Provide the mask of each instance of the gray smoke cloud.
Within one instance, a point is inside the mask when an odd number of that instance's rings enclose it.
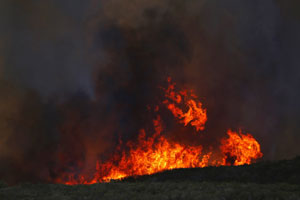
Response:
[[[210,120],[208,124],[208,130],[215,132],[224,132],[225,127],[241,127],[254,134],[262,143],[263,150],[266,159],[277,159],[291,157],[298,155],[300,150],[297,146],[299,139],[298,116],[300,112],[299,105],[299,70],[297,66],[299,62],[297,54],[299,46],[299,17],[296,11],[299,10],[299,4],[295,2],[273,1],[258,1],[244,2],[231,0],[226,2],[218,1],[116,1],[103,2],[99,21],[105,18],[114,24],[115,30],[108,33],[119,33],[120,37],[116,34],[114,39],[118,39],[122,42],[140,43],[145,46],[142,50],[146,52],[152,49],[159,54],[149,58],[141,56],[140,66],[146,65],[146,60],[152,64],[153,71],[162,71],[158,77],[169,75],[188,84],[198,92],[199,96],[205,98],[204,103],[208,107]],[[162,42],[173,35],[176,39],[171,41],[170,48],[166,48],[162,51],[157,50]],[[138,34],[131,37],[141,37],[141,40],[125,40],[127,30],[132,30]],[[112,58],[120,61],[119,53]],[[123,48],[114,45],[114,50]],[[182,48],[178,53],[175,48]],[[126,63],[131,58],[126,57]],[[103,40],[107,42],[107,36]],[[150,40],[156,37],[156,41]],[[146,41],[151,41],[150,45]],[[219,125],[219,129],[214,127]]]
[[[4,40],[8,40],[5,45],[5,63],[4,74],[5,78],[22,85],[35,89],[42,95],[47,97],[55,93],[61,94],[74,92],[81,89],[91,94],[93,89],[90,77],[92,71],[92,67],[87,57],[86,27],[86,22],[89,2],[87,1],[80,3],[61,1],[52,1],[40,2],[32,0],[28,1],[12,0],[14,1],[4,1],[2,8],[5,12],[4,23],[2,27],[5,36]]]
[[[159,88],[169,75],[179,84],[194,89],[208,111],[208,121],[204,135],[209,136],[203,141],[212,146],[217,138],[223,137],[227,129],[242,129],[253,134],[261,142],[264,159],[279,159],[293,157],[300,154],[300,137],[299,133],[300,97],[299,87],[300,83],[299,61],[300,39],[299,5],[298,1],[270,0],[239,1],[201,0],[121,0],[101,1],[97,0],[79,1],[34,1],[11,0],[0,2],[1,19],[0,40],[0,169],[0,176],[12,182],[29,179],[40,180],[50,180],[77,160],[82,161],[84,170],[89,171],[96,159],[112,151],[118,137],[126,140],[135,137],[139,129],[145,127],[153,116],[146,116],[146,106],[158,103],[161,94]],[[166,126],[175,128],[173,122],[166,120]],[[162,116],[168,119],[167,111]]]

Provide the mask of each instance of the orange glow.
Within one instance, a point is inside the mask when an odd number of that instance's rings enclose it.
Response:
[[[161,135],[162,128],[160,116],[159,116],[153,121],[155,132],[152,137],[146,138],[146,134],[144,130],[140,132],[137,143],[129,142],[128,141],[127,146],[130,150],[127,152],[124,151],[119,154],[115,154],[108,162],[101,164],[97,163],[95,176],[90,180],[86,180],[83,175],[76,179],[72,176],[67,176],[67,181],[63,182],[70,185],[79,184],[91,184],[99,182],[107,182],[113,179],[115,180],[130,176],[133,176],[151,174],[169,169],[182,168],[187,168],[204,167],[208,165],[210,154],[202,154],[202,146],[188,146],[167,140],[164,136]],[[61,179],[56,181],[61,182]]]
[[[228,130],[227,134],[228,134],[229,138],[221,140],[221,144],[220,148],[223,154],[224,154],[223,163],[225,165],[236,165],[251,164],[252,161],[262,157],[262,154],[260,149],[260,145],[251,134],[242,134],[241,131],[238,133]]]
[[[165,137],[161,136],[159,132],[155,133],[152,137],[146,139],[144,131],[141,131],[137,144],[128,143],[130,149],[127,154],[123,153],[120,161],[116,165],[112,165],[111,169],[109,174],[103,178],[104,181],[108,181],[112,179],[119,179],[124,177],[131,176],[151,174],[165,170],[170,169],[181,168],[202,167],[207,166],[208,159],[209,155],[202,156],[202,146],[189,147],[174,142],[168,141]]]
[[[169,139],[163,135],[164,128],[160,114],[153,121],[153,127],[154,133],[148,137],[144,129],[141,130],[136,141],[128,141],[124,147],[121,140],[116,150],[106,162],[97,161],[94,173],[88,175],[84,174],[65,173],[55,180],[55,182],[71,185],[78,184],[92,184],[100,182],[108,182],[112,180],[117,180],[131,176],[146,175],[177,168],[190,168],[225,165],[238,165],[249,164],[262,156],[259,144],[252,135],[233,132],[229,129],[227,133],[229,137],[220,140],[220,148],[204,153],[202,145],[193,146],[174,141]],[[175,83],[172,83],[170,77],[168,80],[169,87],[165,90],[165,97],[167,98],[163,103],[176,119],[179,119],[179,123],[185,126],[189,124],[195,127],[197,131],[203,130],[207,120],[206,109],[203,109],[201,102],[197,101],[194,93],[186,90],[176,91],[175,87]],[[221,150],[221,156],[213,156],[214,153],[218,153]],[[160,110],[157,105],[154,110],[157,112]]]
[[[180,119],[179,123],[183,123],[185,127],[189,124],[195,127],[197,131],[204,130],[204,126],[207,120],[207,118],[206,109],[202,109],[202,103],[193,99],[197,97],[192,91],[190,92],[184,90],[177,92],[175,90],[175,83],[172,83],[171,78],[168,78],[168,81],[169,85],[166,91],[165,97],[168,99],[163,102],[167,105],[167,107],[172,113],[176,118]],[[180,108],[180,104],[183,104],[186,108],[187,112]]]

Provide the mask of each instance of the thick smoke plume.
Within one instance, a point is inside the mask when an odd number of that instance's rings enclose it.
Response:
[[[178,84],[195,90],[208,111],[208,122],[203,135],[208,135],[202,141],[208,146],[214,146],[217,138],[221,138],[229,127],[241,128],[253,134],[261,144],[265,159],[275,159],[288,158],[300,154],[299,118],[300,114],[299,69],[300,25],[297,2],[288,2],[282,0],[248,1],[193,0],[189,1],[173,0],[162,0],[60,1],[31,1],[13,0],[0,2],[1,13],[6,17],[1,18],[0,49],[0,177],[12,183],[19,181],[51,181],[62,172],[70,170],[85,170],[88,174],[97,159],[105,160],[113,151],[119,140],[125,141],[135,138],[141,128],[147,128],[154,115],[147,109],[161,100],[161,89],[170,75]],[[177,140],[189,140],[189,138],[176,138],[176,130],[180,129],[170,120],[165,123]],[[169,119],[167,110],[161,110],[163,117]]]

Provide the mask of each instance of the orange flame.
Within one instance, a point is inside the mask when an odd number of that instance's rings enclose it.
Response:
[[[145,130],[141,130],[136,142],[130,141],[126,144],[126,150],[121,148],[121,144],[117,148],[117,150],[109,160],[103,163],[97,162],[94,175],[90,178],[82,174],[76,175],[72,174],[64,174],[54,182],[72,185],[77,184],[93,184],[99,182],[107,182],[113,180],[122,179],[129,176],[134,176],[151,174],[166,170],[178,168],[188,168],[205,167],[211,165],[238,165],[249,164],[259,158],[263,155],[260,150],[260,145],[251,134],[234,133],[230,129],[227,133],[229,137],[222,139],[220,149],[223,155],[217,159],[211,159],[214,152],[203,153],[203,148],[201,145],[197,146],[191,146],[172,141],[161,135],[163,128],[162,120],[159,114],[153,122],[155,134],[147,138]],[[203,130],[207,120],[206,109],[202,109],[202,103],[195,100],[196,95],[185,90],[177,92],[175,90],[175,83],[172,83],[170,78],[168,79],[169,87],[165,90],[167,99],[163,102],[176,118],[180,119],[180,122],[186,126],[189,124],[195,127],[197,131]],[[187,107],[186,113],[179,107]],[[155,111],[160,110],[156,106]]]
[[[121,152],[121,158],[118,153],[114,155],[111,160],[103,164],[97,163],[96,172],[92,180],[86,180],[82,175],[76,180],[73,175],[67,177],[68,181],[63,182],[70,185],[77,184],[91,184],[99,182],[107,182],[113,179],[121,179],[125,177],[132,176],[151,174],[169,169],[182,168],[188,168],[203,167],[207,166],[210,155],[210,153],[202,155],[202,146],[188,146],[167,140],[164,136],[161,135],[162,128],[160,116],[158,116],[156,120],[153,121],[155,130],[156,131],[154,135],[146,139],[146,134],[144,130],[140,132],[137,143],[129,142],[127,144],[129,151],[126,153],[125,151]],[[56,180],[59,182],[62,180]]]
[[[250,164],[252,161],[262,157],[262,154],[260,148],[260,144],[256,141],[252,135],[248,134],[245,135],[241,133],[241,129],[238,133],[228,130],[227,134],[228,134],[229,138],[221,140],[221,144],[220,148],[225,157],[224,156],[223,163],[225,165],[237,165]]]
[[[171,78],[168,78],[169,87],[168,88],[165,95],[168,99],[163,102],[167,105],[167,107],[172,113],[176,118],[180,119],[180,121],[179,122],[184,124],[186,127],[189,123],[196,128],[197,131],[202,130],[204,130],[204,126],[207,120],[207,118],[206,109],[202,109],[202,103],[193,99],[197,96],[191,91],[189,94],[185,89],[176,93],[175,88],[175,83],[171,83]],[[180,103],[184,104],[188,109],[185,113],[179,106]]]
[[[202,155],[202,146],[194,146],[194,147],[182,145],[174,142],[168,141],[165,137],[160,135],[161,128],[160,123],[160,117],[157,118],[159,119],[154,121],[155,127],[157,131],[153,136],[147,139],[146,138],[144,129],[139,135],[137,144],[131,143],[127,144],[130,150],[128,154],[123,153],[121,159],[116,165],[110,166],[111,168],[110,173],[102,180],[107,181],[113,179],[118,179],[122,177],[141,175],[150,174],[161,171],[169,169],[181,168],[202,167],[206,166],[208,161],[209,155]]]

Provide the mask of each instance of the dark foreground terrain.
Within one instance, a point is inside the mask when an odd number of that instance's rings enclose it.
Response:
[[[230,183],[221,183],[203,182],[205,183],[189,182],[168,182],[148,183],[144,182],[138,183],[110,183],[102,184],[74,186],[54,185],[48,185],[42,184],[34,185],[32,184],[20,185],[12,187],[2,188],[0,192],[0,200],[16,200],[20,199],[33,200],[37,199],[48,200],[102,200],[120,200],[125,199],[132,200],[136,199],[149,200],[161,200],[176,199],[191,200],[195,199],[212,200],[225,200],[244,199],[248,200],[257,199],[285,199],[292,200],[300,199],[300,188],[298,185],[280,184]]]
[[[164,172],[153,175],[133,178],[129,178],[120,182],[115,182],[90,185],[69,186],[53,184],[20,184],[13,186],[8,186],[4,183],[0,183],[0,200],[15,200],[22,199],[31,200],[40,199],[67,200],[71,199],[80,200],[97,200],[103,199],[107,200],[138,199],[149,200],[172,199],[201,199],[206,200],[245,199],[249,200],[256,199],[282,199],[293,200],[300,199],[300,157],[291,160],[272,162],[263,162],[247,166],[231,167],[211,167],[200,169],[182,169]]]

